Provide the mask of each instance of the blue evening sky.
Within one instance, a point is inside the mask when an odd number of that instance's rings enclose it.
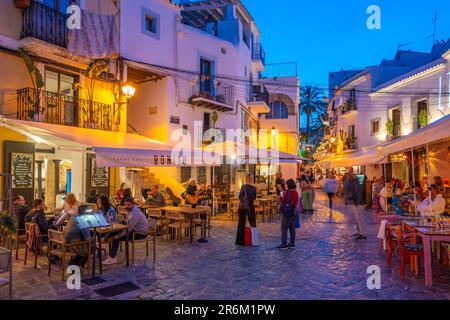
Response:
[[[242,0],[254,18],[262,34],[262,43],[265,48],[267,63],[297,61],[301,84],[311,84],[326,88],[328,80],[328,72],[362,67],[379,63],[384,58],[393,58],[399,44],[412,43],[401,48],[422,51],[430,51],[433,39],[425,39],[433,33],[432,20],[436,9],[438,14],[437,39],[446,39],[450,37],[450,0],[311,0]],[[381,30],[369,30],[366,26],[366,21],[369,16],[366,12],[368,5],[377,4],[381,9]]]

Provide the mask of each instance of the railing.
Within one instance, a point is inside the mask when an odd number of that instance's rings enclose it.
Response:
[[[234,102],[234,86],[226,86],[220,85],[213,80],[206,80],[194,84],[192,90],[192,98],[200,97],[223,104],[230,106],[233,106]]]
[[[351,111],[357,110],[356,102],[352,100],[347,100],[342,106],[342,114],[345,114]]]
[[[265,70],[260,74],[260,78],[269,78],[282,77],[280,78],[287,77],[297,77],[297,63],[295,62],[291,62],[287,63],[283,63],[267,64],[265,66]]]
[[[37,1],[32,1],[30,8],[22,10],[22,28],[20,38],[22,39],[30,37],[36,38],[61,47],[67,47],[68,29],[66,23],[68,15],[51,8]]]
[[[79,127],[103,130],[112,131],[112,115],[113,109],[111,105],[101,103],[82,99],[77,99],[74,97],[31,88],[25,88],[17,91],[17,119],[22,120],[69,126]]]
[[[254,43],[252,49],[252,59],[255,60],[260,60],[264,66],[265,64],[265,52],[261,44],[259,43]]]
[[[357,150],[357,139],[356,137],[354,138],[347,138],[347,140],[345,141],[343,149],[344,151]]]
[[[270,95],[265,85],[261,84],[257,84],[259,85],[252,85],[250,88],[250,93],[249,102],[259,101],[264,102],[269,106],[270,100]]]

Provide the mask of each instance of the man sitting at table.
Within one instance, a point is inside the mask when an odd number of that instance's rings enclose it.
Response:
[[[152,186],[145,203],[153,207],[161,207],[165,206],[165,200],[163,195],[160,191],[159,193],[159,189],[157,185],[154,185]]]
[[[124,200],[124,206],[128,214],[127,225],[128,227],[129,239],[132,239],[134,234],[134,239],[137,240],[146,239],[148,232],[148,221],[145,215],[135,203],[133,197],[129,197]],[[126,241],[126,232],[124,231],[115,236],[111,246],[110,256],[102,264],[109,265],[117,263],[116,257],[120,245],[120,241]]]
[[[432,184],[429,189],[431,197],[431,202],[429,196],[422,202],[417,206],[417,210],[424,216],[439,216],[445,212],[446,203],[444,199],[440,193],[439,195],[439,186]]]

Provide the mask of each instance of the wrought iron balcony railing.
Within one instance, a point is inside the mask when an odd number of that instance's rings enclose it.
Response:
[[[350,137],[345,141],[343,149],[344,151],[348,151],[357,150],[357,137],[353,138]]]
[[[68,31],[66,23],[68,15],[45,5],[37,1],[32,1],[31,6],[27,9],[22,10],[22,26],[20,38],[22,39],[30,37],[35,38],[65,48],[67,47]]]
[[[200,81],[194,84],[192,88],[192,95],[190,99],[190,102],[196,105],[212,109],[216,109],[220,111],[228,111],[233,110],[234,98],[234,86],[227,86],[215,81],[212,77],[211,79]]]
[[[255,60],[260,60],[264,66],[265,64],[265,52],[263,46],[259,43],[254,43],[252,49],[252,59]]]
[[[343,103],[342,108],[342,114],[346,114],[352,111],[356,111],[357,110],[357,106],[355,101],[353,100],[347,100]]]
[[[261,73],[260,74],[260,78],[293,78],[297,77],[297,63],[295,62],[289,62],[285,63],[281,63],[267,64],[265,66],[265,70]]]
[[[263,84],[258,84],[250,86],[249,91],[249,102],[256,102],[254,101],[261,102],[265,102],[269,107],[270,99],[270,95],[265,85]]]
[[[17,119],[38,122],[61,125],[112,131],[113,115],[113,108],[111,105],[83,99],[78,99],[72,96],[64,95],[37,89],[29,88],[25,88],[17,91]]]

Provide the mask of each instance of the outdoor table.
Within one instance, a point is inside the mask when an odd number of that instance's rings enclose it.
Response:
[[[432,272],[431,241],[443,241],[450,242],[450,229],[426,228],[418,227],[414,229],[416,229],[420,234],[423,240],[424,252],[425,279],[426,286],[432,286]]]
[[[111,227],[105,228],[98,228],[95,230],[97,234],[98,244],[99,271],[101,275],[102,273],[102,236],[112,233],[117,234],[123,231],[126,231],[126,246],[125,250],[126,256],[126,266],[129,267],[129,237],[128,226],[124,224],[120,224],[114,223]],[[95,265],[93,269],[93,273],[95,276]],[[95,253],[95,248],[94,250],[94,255]]]
[[[184,207],[167,206],[159,208],[163,211],[168,211],[177,212],[182,214],[188,217],[190,222],[190,243],[194,242],[193,241],[194,221],[194,217],[199,214],[204,214],[202,215],[201,216],[201,220],[206,220],[207,213],[206,209],[200,208]],[[202,228],[206,228],[206,222],[202,224]],[[202,230],[202,234],[204,234],[205,230]]]
[[[271,208],[273,200],[268,198],[266,198],[262,197],[264,198],[257,198],[257,200],[261,202],[263,206],[265,211],[268,212],[269,218],[269,220],[272,220],[272,216],[271,211],[272,213],[272,208]]]

